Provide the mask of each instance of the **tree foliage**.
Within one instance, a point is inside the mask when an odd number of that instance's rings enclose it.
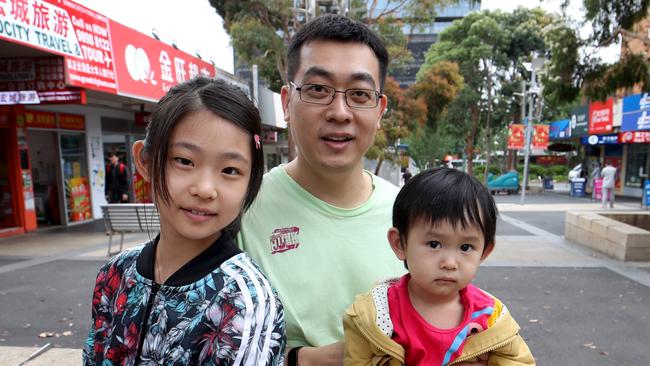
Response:
[[[231,37],[234,50],[241,61],[250,65],[258,64],[260,78],[268,83],[272,90],[279,91],[280,87],[287,82],[286,71],[286,48],[293,34],[306,22],[307,14],[294,8],[294,0],[246,0],[242,1],[208,0],[224,21],[224,28]],[[421,0],[405,1],[401,0],[371,1],[354,0],[350,2],[349,16],[365,23],[382,36],[386,43],[391,59],[390,70],[412,60],[412,55],[407,48],[408,34],[403,33],[405,28],[416,30],[433,22],[436,6],[454,2],[447,0]],[[321,14],[325,9],[317,8],[316,15]]]

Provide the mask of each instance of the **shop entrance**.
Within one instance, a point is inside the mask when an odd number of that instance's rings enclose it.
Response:
[[[36,214],[39,228],[45,227],[51,225],[60,225],[64,223],[62,219],[64,214],[62,205],[60,203],[62,199],[61,194],[62,190],[61,167],[60,169],[57,135],[57,131],[39,130],[31,129],[28,134],[28,140],[30,160],[32,167],[32,176],[34,184],[34,197]]]
[[[6,128],[0,128],[0,231],[9,230],[20,225],[19,221],[17,189],[15,182],[12,178],[12,174],[16,171],[16,167],[10,166],[15,159],[11,159],[11,133],[15,133],[15,130]]]

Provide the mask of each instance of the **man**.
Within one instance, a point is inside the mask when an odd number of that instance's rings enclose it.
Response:
[[[343,339],[342,316],[357,294],[369,291],[375,281],[404,273],[404,268],[394,257],[387,243],[386,231],[391,227],[392,204],[398,191],[397,187],[363,169],[363,157],[372,144],[388,100],[382,93],[388,60],[388,54],[381,40],[364,25],[341,16],[329,15],[314,19],[295,34],[288,48],[288,84],[282,88],[281,95],[285,116],[297,147],[296,159],[267,173],[257,199],[242,221],[242,229],[238,238],[240,245],[262,268],[279,294],[285,309],[288,348],[287,365],[343,365]]]
[[[609,201],[610,208],[614,208],[615,194],[615,185],[617,169],[612,166],[610,162],[606,162],[605,166],[600,173],[603,180],[602,185],[602,207],[605,208],[607,207],[607,202]]]
[[[106,168],[105,187],[105,192],[107,203],[125,203],[129,201],[128,191],[129,193],[129,174],[128,169],[125,164],[121,163],[119,157],[114,152],[110,152],[108,156],[110,163]]]

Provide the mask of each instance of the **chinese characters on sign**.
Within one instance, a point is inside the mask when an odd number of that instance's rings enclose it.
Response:
[[[118,77],[119,93],[123,95],[135,96],[156,101],[175,85],[199,75],[211,77],[215,76],[214,68],[211,64],[194,57],[116,22],[111,20],[110,24],[112,45],[114,51],[116,72]]]
[[[508,134],[508,149],[524,149],[525,135],[524,137],[525,126],[522,124],[510,124]]]
[[[589,109],[589,134],[607,133],[612,131],[613,113],[613,99],[611,98],[604,102],[597,101],[590,104]]]
[[[545,149],[548,147],[549,137],[549,125],[534,125],[533,128],[532,147],[535,148],[540,148]]]
[[[116,93],[116,86],[112,52],[108,32],[108,22],[107,18],[69,0],[1,0],[0,5],[0,38],[18,42],[64,56],[69,85]]]
[[[622,118],[621,131],[650,130],[650,96],[647,92],[642,94],[637,94],[626,97],[623,100],[623,114]]]

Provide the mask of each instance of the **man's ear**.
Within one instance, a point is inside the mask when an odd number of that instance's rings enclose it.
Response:
[[[290,100],[290,96],[291,90],[290,86],[286,85],[284,85],[283,87],[282,85],[280,96],[281,94],[281,101],[284,113],[284,119],[287,123],[288,122],[290,121],[290,117],[288,105]]]
[[[401,241],[401,236],[399,230],[392,226],[389,230],[387,235],[391,248],[395,254],[398,259],[403,261],[406,260],[405,247]]]
[[[133,143],[132,150],[132,154],[136,169],[139,174],[143,177],[145,181],[150,182],[150,177],[148,169],[148,158],[147,154],[144,149],[144,140],[138,140]]]
[[[494,249],[495,245],[494,243],[490,243],[484,250],[481,256],[481,261],[485,260],[492,252]]]
[[[379,104],[380,112],[379,117],[377,123],[377,129],[378,131],[381,127],[381,120],[383,116],[387,111],[387,106],[388,100],[386,95],[382,95],[379,100]]]

